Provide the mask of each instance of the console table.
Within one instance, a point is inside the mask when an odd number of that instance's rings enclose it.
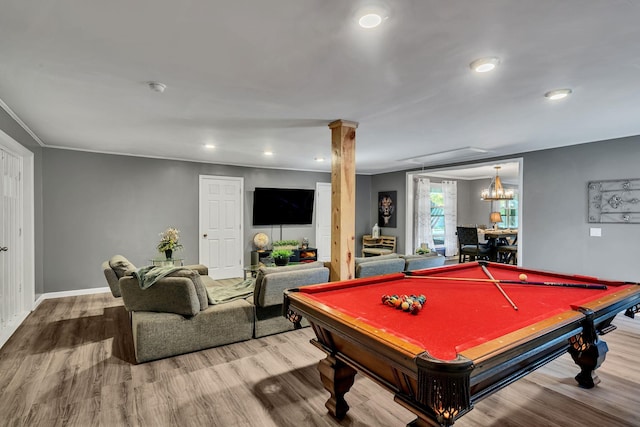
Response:
[[[157,266],[183,266],[184,264],[184,259],[182,258],[172,258],[168,259],[165,257],[158,257],[156,258],[150,259],[152,265]]]

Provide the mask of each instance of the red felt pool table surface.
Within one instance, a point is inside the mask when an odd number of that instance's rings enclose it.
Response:
[[[502,294],[494,283],[469,281],[439,280],[435,277],[488,279],[477,263],[468,263],[414,273],[431,279],[408,277],[398,274],[365,279],[303,287],[298,291],[319,303],[375,328],[423,348],[437,359],[450,360],[466,350],[518,330],[529,327],[535,330],[535,325],[542,320],[582,315],[571,308],[577,306],[591,308],[610,296],[638,290],[637,285],[594,278],[529,270],[501,264],[491,264],[487,267],[496,280],[517,280],[520,273],[527,273],[527,281],[584,284],[604,284],[608,288],[603,290],[519,284],[501,284],[502,288],[517,307],[517,311]],[[425,295],[426,301],[422,310],[416,316],[382,303],[382,296],[387,294],[408,295]]]

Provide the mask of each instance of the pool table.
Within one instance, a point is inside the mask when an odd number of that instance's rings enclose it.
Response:
[[[631,317],[640,310],[640,287],[638,283],[611,281],[589,277],[548,272],[495,263],[472,262],[431,269],[301,287],[285,291],[283,314],[298,325],[302,316],[310,322],[316,335],[312,343],[328,354],[318,365],[323,385],[331,395],[325,405],[333,416],[343,419],[349,408],[344,396],[353,384],[356,372],[361,372],[395,394],[395,400],[418,416],[411,426],[447,426],[472,409],[476,402],[513,382],[568,351],[581,370],[576,379],[581,387],[589,388],[598,383],[594,371],[604,361],[607,345],[597,337],[616,328],[611,323],[616,314],[625,311]],[[382,296],[391,295],[423,295],[427,298],[422,309],[415,315],[382,303]],[[518,283],[492,283],[487,273],[495,280],[512,281]],[[527,274],[526,283],[519,282],[522,273]]]

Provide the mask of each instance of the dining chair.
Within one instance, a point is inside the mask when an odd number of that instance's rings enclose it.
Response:
[[[457,228],[459,263],[466,262],[466,258],[469,257],[469,261],[474,261],[476,258],[481,259],[489,259],[490,253],[490,248],[486,245],[479,242],[477,227],[464,227],[458,226]]]
[[[507,264],[511,263],[517,266],[517,245],[502,245],[497,247],[497,258],[498,262],[506,263]]]

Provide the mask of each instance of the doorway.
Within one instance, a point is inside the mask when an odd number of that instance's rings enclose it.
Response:
[[[35,270],[34,249],[34,207],[33,154],[6,134],[0,130],[0,346],[4,344],[32,309],[35,301],[35,283],[34,274]]]
[[[525,230],[521,227],[523,211],[522,196],[523,158],[518,158],[501,160],[492,162],[478,163],[454,167],[408,172],[406,176],[406,198],[407,202],[406,213],[405,248],[408,253],[421,242],[416,242],[414,230],[416,223],[414,216],[415,200],[415,178],[420,175],[428,176],[433,184],[448,180],[456,180],[458,185],[457,196],[457,225],[463,225],[492,226],[490,214],[495,211],[501,212],[504,221],[498,225],[502,228],[518,228],[518,264],[520,265],[523,258],[522,244],[525,237]],[[503,183],[516,190],[516,200],[508,203],[483,201],[480,197],[481,191],[489,185],[496,172],[495,165],[501,165],[500,173]],[[433,230],[433,237],[437,242],[442,230]]]

